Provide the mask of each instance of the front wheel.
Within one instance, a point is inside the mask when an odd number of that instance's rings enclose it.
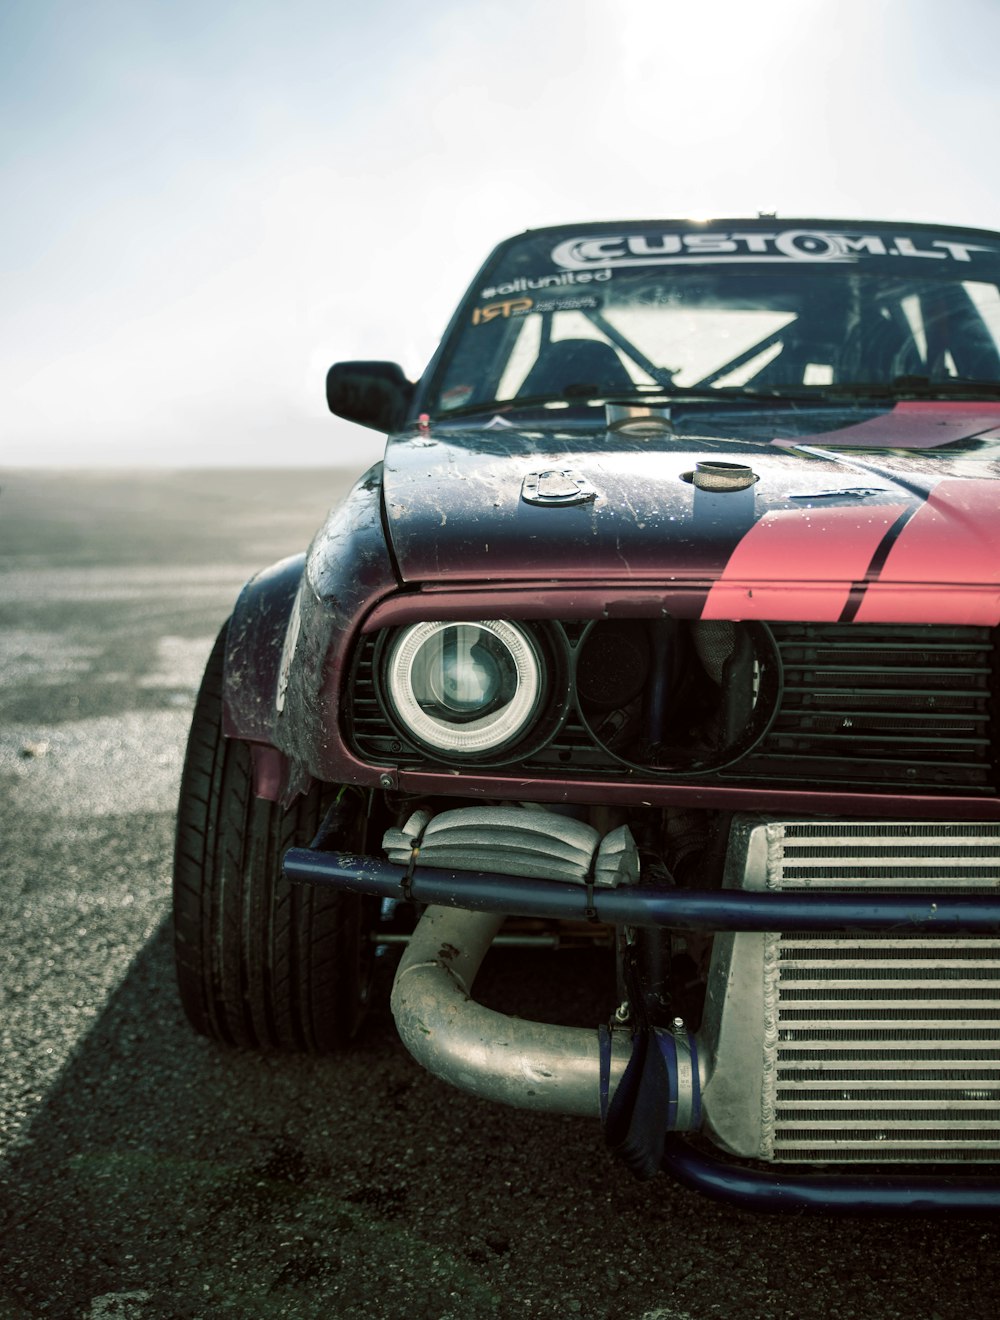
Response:
[[[289,883],[280,871],[286,849],[310,843],[332,799],[330,787],[316,784],[287,810],[254,796],[250,746],[222,736],[222,698],[225,628],[211,654],[195,707],[181,783],[176,839],[173,897],[176,971],[183,1008],[194,1029],[225,1044],[324,1053],[343,1047],[357,1031],[367,1003],[371,976],[374,899]],[[363,815],[360,811],[344,841],[345,850],[362,850]]]

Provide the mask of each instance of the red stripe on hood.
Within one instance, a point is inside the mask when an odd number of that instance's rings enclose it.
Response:
[[[855,620],[877,619],[885,622],[892,612],[888,599],[899,594],[881,590],[900,584],[911,584],[928,588],[922,618],[928,622],[939,622],[950,616],[948,590],[964,586],[997,586],[1000,579],[1000,481],[945,478],[938,484],[902,530],[887,557],[876,586],[870,588],[858,610]],[[912,593],[906,593],[908,612],[912,613]],[[995,609],[995,589],[990,598]]]
[[[717,583],[709,590],[702,619],[739,619],[833,621],[839,620],[854,582],[862,581],[885,534],[908,507],[906,502],[870,506],[863,502],[831,507],[774,510],[765,514],[739,542]]]

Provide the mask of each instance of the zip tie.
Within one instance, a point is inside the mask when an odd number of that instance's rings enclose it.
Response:
[[[598,845],[592,854],[585,882],[586,888],[586,903],[584,915],[586,920],[594,923],[598,922],[598,918],[594,898],[596,866],[600,845]]]
[[[420,851],[419,844],[415,844],[411,849],[407,870],[400,883],[401,893],[405,902],[413,902],[412,887],[417,859]]]

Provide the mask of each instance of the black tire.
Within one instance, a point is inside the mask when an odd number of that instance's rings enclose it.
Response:
[[[333,795],[329,786],[316,785],[288,809],[254,797],[251,753],[248,744],[222,737],[222,688],[226,628],[222,631],[209,660],[194,711],[180,790],[174,868],[174,928],[176,969],[182,1005],[190,1022],[198,1032],[228,1045],[324,1053],[343,1047],[357,1031],[367,1003],[372,957],[370,937],[373,900],[331,890],[289,884],[281,873],[281,859],[287,847],[309,844]],[[359,848],[361,837],[345,838],[344,849]]]

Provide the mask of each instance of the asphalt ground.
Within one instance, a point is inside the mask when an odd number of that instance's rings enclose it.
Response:
[[[383,1003],[353,1050],[336,1058],[265,1056],[222,1049],[192,1033],[181,1016],[173,980],[169,910],[173,812],[186,730],[202,665],[242,582],[252,571],[303,546],[347,479],[332,473],[0,474],[0,1320],[46,1317],[129,1320],[231,1317],[373,1317],[464,1320],[492,1317],[694,1320],[710,1317],[994,1318],[997,1313],[997,1229],[993,1221],[793,1218],[755,1215],[712,1202],[662,1179],[640,1184],[607,1158],[596,1126],[582,1120],[514,1113],[457,1093],[422,1072],[401,1049]],[[481,974],[482,996],[511,1011],[593,1023],[606,1015],[614,992],[607,970],[593,953],[493,952]]]

